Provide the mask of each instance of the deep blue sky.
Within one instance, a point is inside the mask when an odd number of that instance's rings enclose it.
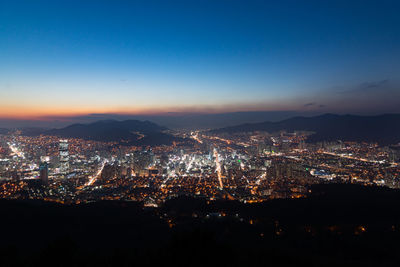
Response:
[[[367,113],[400,112],[399,78],[400,74],[400,1],[166,1],[36,1],[0,0],[0,117],[28,117],[44,115],[99,113],[156,113],[168,111],[207,112],[256,110],[284,110],[350,113]]]

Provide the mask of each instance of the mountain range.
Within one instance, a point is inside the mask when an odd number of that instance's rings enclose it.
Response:
[[[240,124],[236,126],[226,127],[212,130],[207,132],[214,134],[228,133],[228,134],[259,131],[265,131],[271,133],[276,133],[282,131],[308,131],[314,133],[308,138],[308,142],[331,141],[335,140],[364,142],[377,142],[383,145],[394,144],[400,142],[400,114],[387,114],[374,116],[341,115],[329,114],[310,117],[303,117],[299,116],[279,121],[267,121],[259,123],[252,123]],[[174,141],[183,141],[183,140],[165,132],[167,128],[149,121],[133,120],[103,120],[85,124],[80,123],[57,129],[27,128],[22,129],[22,133],[29,136],[44,135],[49,135],[58,136],[62,138],[80,138],[89,140],[122,142],[126,144],[135,145],[166,145],[170,144]],[[1,131],[5,134],[8,132],[7,128]]]
[[[157,145],[170,144],[174,141],[178,141],[178,138],[164,132],[167,128],[148,121],[130,120],[121,121],[113,120],[103,120],[87,124],[73,124],[64,128],[47,130],[43,129],[26,129],[22,134],[29,135],[40,135],[38,134],[53,136],[57,136],[61,138],[79,138],[89,140],[108,142],[123,142],[132,145]]]
[[[278,121],[298,116],[306,116],[319,115],[322,113],[308,112],[286,111],[243,111],[239,112],[211,113],[197,113],[171,112],[160,114],[123,114],[101,113],[97,113],[75,116],[63,116],[59,117],[55,116],[48,117],[43,120],[15,119],[0,118],[0,127],[7,128],[35,127],[48,128],[61,128],[77,123],[86,124],[104,120],[119,120],[117,121],[131,120],[150,121],[160,125],[166,126],[170,129],[191,129],[195,130],[206,129],[212,129],[232,126],[247,123],[256,123],[266,121]]]
[[[309,131],[314,132],[307,141],[311,142],[341,140],[343,141],[372,142],[377,142],[381,144],[394,144],[400,142],[400,114],[387,114],[376,116],[337,115],[333,114],[325,114],[320,116],[308,117],[296,117],[276,122],[248,123],[235,126],[222,128],[210,131],[212,133],[235,133],[261,131],[265,131],[271,133],[279,132],[284,130],[290,132],[297,131]]]

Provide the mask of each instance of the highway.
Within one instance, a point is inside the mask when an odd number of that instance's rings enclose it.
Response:
[[[100,176],[105,166],[108,161],[109,160],[104,159],[99,169],[94,176],[90,177],[88,182],[81,186],[76,189],[81,190],[85,187],[93,185]]]
[[[105,159],[104,159],[101,166],[95,175],[89,179],[89,180],[85,185],[85,186],[89,186],[95,183],[95,182],[100,176],[105,166],[105,165],[108,161]]]
[[[21,158],[25,158],[25,157],[24,153],[20,150],[19,149],[16,145],[9,142],[7,143],[9,147],[13,154],[14,154]]]
[[[374,160],[370,160],[363,158],[355,157],[347,155],[333,153],[331,152],[324,152],[326,151],[320,153],[329,155],[343,158],[356,160],[364,162],[375,163],[381,163],[380,161]],[[395,163],[391,163],[392,165],[396,166],[399,164]]]
[[[220,185],[220,189],[223,189],[222,174],[221,163],[220,165],[219,156],[216,148],[214,148],[214,154],[216,166],[216,170],[218,178],[219,183]]]

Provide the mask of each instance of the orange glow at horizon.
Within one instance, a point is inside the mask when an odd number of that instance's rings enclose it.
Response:
[[[31,120],[52,120],[55,118],[59,119],[78,116],[85,116],[91,114],[104,114],[127,115],[167,115],[170,113],[176,113],[187,114],[191,113],[202,114],[208,114],[229,112],[252,111],[271,111],[288,110],[283,107],[274,107],[266,108],[265,106],[257,105],[223,105],[219,106],[211,105],[187,106],[176,107],[168,106],[160,107],[162,106],[154,107],[148,106],[144,107],[128,108],[105,108],[83,107],[72,107],[70,108],[45,106],[47,107],[34,107],[6,106],[0,107],[0,118],[3,119]]]

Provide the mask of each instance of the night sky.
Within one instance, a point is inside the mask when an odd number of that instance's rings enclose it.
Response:
[[[36,1],[0,0],[0,118],[14,118],[25,119],[52,116],[71,116],[95,113],[132,114],[160,114],[168,112],[194,113],[199,112],[267,111],[330,112],[337,113],[374,114],[400,112],[400,1],[165,1]]]

